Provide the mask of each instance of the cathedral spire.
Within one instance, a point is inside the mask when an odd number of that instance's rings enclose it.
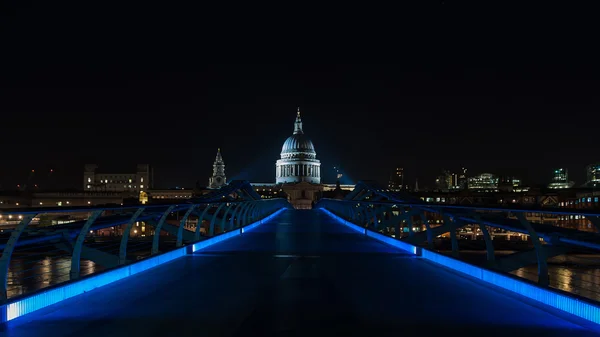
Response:
[[[295,123],[294,134],[303,134],[301,117],[300,116],[300,108],[298,107],[296,120]]]
[[[209,188],[219,188],[226,184],[225,167],[221,152],[219,147],[215,159],[213,166],[213,175],[209,179]]]

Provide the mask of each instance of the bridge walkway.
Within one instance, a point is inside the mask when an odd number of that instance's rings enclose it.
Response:
[[[152,336],[357,336],[500,336],[540,334],[546,336],[597,336],[599,331],[570,316],[523,301],[514,295],[493,291],[489,287],[375,241],[349,229],[318,210],[288,210],[266,223],[240,236],[214,245],[201,252],[160,266],[7,323],[0,335],[41,337]]]

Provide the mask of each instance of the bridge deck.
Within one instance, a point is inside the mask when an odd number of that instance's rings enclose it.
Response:
[[[314,211],[286,211],[268,223],[240,236],[213,246],[199,254],[183,258],[10,322],[3,333],[18,336],[129,336],[314,336],[318,335],[345,336],[436,336],[456,334],[462,336],[504,336],[540,333],[546,336],[596,336],[597,333],[558,313],[525,303],[510,295],[492,291],[487,287],[358,234],[335,222],[322,212]]]

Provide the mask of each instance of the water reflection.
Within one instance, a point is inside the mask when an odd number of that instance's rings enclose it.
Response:
[[[57,248],[52,244],[47,246],[21,247],[14,252],[9,266],[7,282],[7,296],[10,298],[58,284],[70,280],[71,254],[62,247]],[[130,239],[127,245],[127,256],[128,262],[134,262],[151,255],[152,237],[139,235],[139,237]],[[112,236],[96,236],[85,243],[86,247],[104,252],[118,257],[120,248],[120,238]],[[80,276],[86,276],[106,269],[105,267],[90,260],[80,259]],[[159,251],[166,252],[175,248],[175,239],[164,235],[159,241]]]
[[[568,265],[564,266],[558,265],[548,265],[550,280],[550,286],[564,291],[569,292],[598,301],[600,301],[600,267],[596,265]],[[537,265],[522,268],[513,272],[514,275],[528,279],[533,281],[537,281]]]
[[[8,274],[7,283],[7,294],[9,298],[24,294],[63,282],[68,281],[70,277],[71,258],[67,256],[46,256],[40,260],[32,260],[25,257],[14,257],[11,261]],[[103,269],[102,267],[89,260],[80,260],[81,276],[85,276],[99,271]]]

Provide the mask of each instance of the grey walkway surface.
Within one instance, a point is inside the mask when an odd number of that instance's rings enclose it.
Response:
[[[238,237],[213,246],[199,254],[181,259],[10,322],[0,332],[1,336],[91,336],[169,336],[450,336],[530,336],[538,334],[545,336],[597,336],[597,332],[591,331],[556,313],[523,302],[512,296],[494,291],[483,285],[367,238],[337,223],[319,210],[299,211],[289,210],[267,223]]]

